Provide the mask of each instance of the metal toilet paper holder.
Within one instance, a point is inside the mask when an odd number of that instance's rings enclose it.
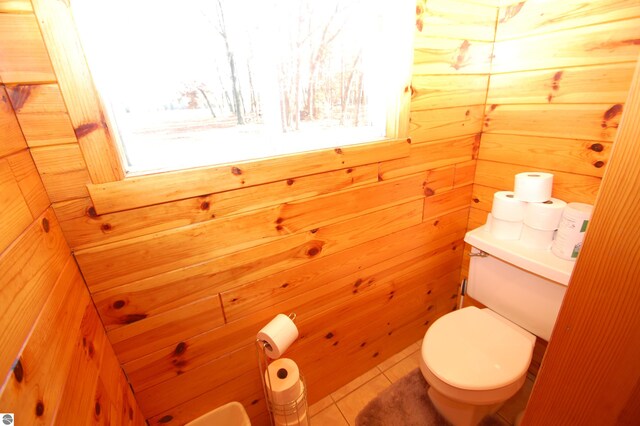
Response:
[[[272,399],[270,389],[273,389],[270,375],[267,374],[269,363],[269,358],[265,352],[272,349],[270,344],[266,341],[260,339],[256,339],[256,348],[258,364],[266,404],[269,412],[270,424],[273,426],[306,426],[310,425],[310,421],[308,417],[307,392],[306,381],[300,372],[301,390],[300,395],[294,400],[283,404],[277,403]],[[295,322],[296,313],[290,313],[289,318]]]

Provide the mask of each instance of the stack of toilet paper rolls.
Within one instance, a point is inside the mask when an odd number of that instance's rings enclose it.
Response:
[[[516,174],[515,179],[514,191],[502,191],[494,193],[492,212],[488,215],[487,226],[488,230],[495,238],[505,240],[520,240],[523,244],[532,248],[544,250],[549,249],[553,241],[555,232],[558,228],[566,202],[551,197],[553,181],[553,175],[549,173],[531,172]]]

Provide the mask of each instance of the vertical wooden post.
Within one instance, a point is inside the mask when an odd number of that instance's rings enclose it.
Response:
[[[608,168],[605,174],[585,242],[574,272],[539,375],[521,425],[622,425],[640,424],[640,281],[640,61],[635,74]]]

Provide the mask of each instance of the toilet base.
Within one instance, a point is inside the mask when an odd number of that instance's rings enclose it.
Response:
[[[495,413],[502,406],[502,402],[489,405],[473,405],[459,402],[445,396],[440,393],[431,386],[428,388],[428,395],[436,410],[448,421],[455,426],[475,426],[486,416]]]

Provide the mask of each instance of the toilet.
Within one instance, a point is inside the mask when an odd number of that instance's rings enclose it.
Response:
[[[477,425],[485,416],[496,412],[502,404],[517,392],[524,384],[537,336],[549,341],[575,261],[560,259],[547,250],[534,249],[523,245],[518,241],[496,240],[483,226],[467,233],[464,241],[472,246],[470,267],[466,293],[488,308],[467,307],[447,314],[435,321],[427,331],[422,342],[420,368],[429,385],[428,395],[438,412],[455,426]]]

